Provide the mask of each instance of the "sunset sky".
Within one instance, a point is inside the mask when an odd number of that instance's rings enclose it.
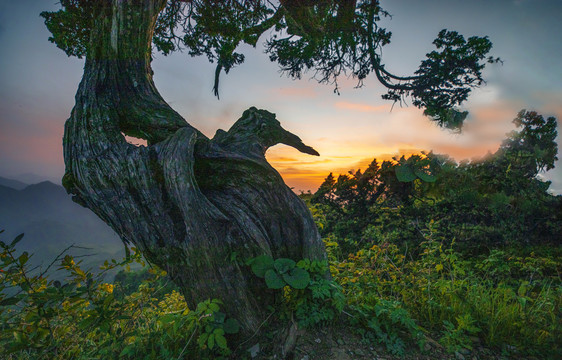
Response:
[[[344,173],[351,169],[364,168],[373,158],[388,159],[397,154],[410,154],[425,150],[451,155],[457,160],[482,156],[497,149],[505,134],[513,129],[511,121],[520,109],[535,110],[544,115],[562,119],[562,42],[559,37],[562,32],[562,1],[558,0],[392,0],[382,0],[381,5],[394,16],[383,23],[393,33],[392,42],[383,52],[383,61],[392,73],[408,75],[414,72],[426,53],[432,50],[431,42],[442,28],[456,30],[467,36],[488,35],[494,45],[491,55],[501,57],[505,64],[488,66],[485,72],[487,85],[475,91],[463,107],[471,112],[462,134],[454,134],[433,124],[414,106],[401,107],[380,99],[385,90],[374,78],[366,80],[364,88],[354,90],[355,80],[340,79],[340,96],[333,93],[333,87],[319,84],[305,76],[303,80],[293,81],[279,75],[277,64],[271,63],[262,49],[243,48],[247,61],[221,78],[221,97],[218,101],[211,92],[215,67],[204,58],[192,58],[184,52],[165,57],[157,53],[153,63],[155,83],[164,98],[191,124],[210,137],[220,128],[227,130],[249,106],[254,106],[274,112],[285,128],[301,137],[305,143],[317,149],[321,157],[308,156],[281,144],[267,152],[267,158],[295,190],[315,190],[329,172]],[[83,60],[68,57],[47,40],[49,35],[38,13],[57,8],[55,0],[0,1],[0,176],[23,180],[35,177],[60,182],[64,169],[62,154],[63,125],[74,104],[74,95],[82,74]],[[543,175],[553,182],[551,191],[562,194],[562,165],[559,161],[555,170]]]

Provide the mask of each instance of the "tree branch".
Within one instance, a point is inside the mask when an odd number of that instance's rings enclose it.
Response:
[[[257,25],[250,28],[244,30],[243,34],[243,38],[244,42],[255,47],[259,36],[260,35],[267,30],[278,23],[287,13],[283,7],[280,7],[271,17],[265,20],[261,23]],[[259,35],[252,41],[248,38],[253,35]]]
[[[388,77],[398,80],[410,81],[420,78],[418,77],[399,77],[392,74],[385,70],[383,65],[380,64],[380,57],[375,53],[375,49],[373,44],[373,40],[374,16],[372,8],[368,18],[367,34],[368,38],[368,45],[369,55],[371,59],[371,64],[378,80],[386,87],[393,90],[399,90],[408,91],[413,90],[413,86],[410,84],[393,84],[387,81],[381,73],[382,72]]]

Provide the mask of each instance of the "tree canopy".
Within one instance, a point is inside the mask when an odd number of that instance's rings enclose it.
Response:
[[[457,163],[446,155],[424,153],[380,163],[375,159],[364,172],[357,170],[336,177],[331,173],[311,198],[311,202],[322,207],[325,219],[321,234],[325,237],[332,233],[348,242],[377,241],[382,237],[392,238],[393,243],[424,241],[423,231],[429,231],[474,252],[483,252],[489,247],[510,245],[555,243],[560,239],[562,228],[562,219],[558,210],[562,204],[562,196],[554,196],[547,191],[551,182],[541,180],[537,175],[542,171],[552,169],[558,156],[556,121],[554,117],[545,118],[534,111],[521,110],[513,121],[517,128],[509,134],[497,151],[482,159]],[[374,225],[382,227],[384,231],[374,233],[370,230]]]
[[[317,81],[334,86],[334,92],[339,93],[338,80],[343,76],[355,79],[359,88],[367,76],[373,75],[389,90],[381,97],[394,102],[401,102],[410,97],[412,103],[440,125],[455,129],[460,128],[468,113],[457,108],[466,100],[472,89],[483,84],[482,70],[487,63],[495,63],[501,60],[488,55],[493,43],[488,38],[475,36],[467,38],[455,31],[441,30],[433,42],[436,49],[428,53],[412,76],[398,76],[387,70],[382,58],[382,48],[390,42],[392,33],[379,25],[381,19],[390,15],[377,0],[314,1],[304,0],[282,0],[275,2],[264,0],[169,0],[158,18],[153,39],[154,48],[165,55],[184,49],[192,56],[206,55],[210,62],[216,63],[214,94],[219,96],[219,79],[221,72],[227,73],[234,67],[243,63],[246,57],[240,50],[241,43],[256,47],[260,39],[264,39],[264,48],[271,61],[278,63],[282,72],[291,78],[298,79],[309,72]],[[88,57],[91,31],[94,19],[100,16],[111,16],[111,0],[61,0],[61,11],[41,13],[52,35],[49,40],[54,43],[69,56]]]

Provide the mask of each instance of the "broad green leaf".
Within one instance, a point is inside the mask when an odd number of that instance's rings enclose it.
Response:
[[[397,178],[400,182],[410,182],[415,180],[416,176],[414,172],[410,166],[406,164],[401,164],[403,165],[396,165],[395,167],[395,171]]]
[[[224,323],[223,328],[226,334],[233,334],[238,333],[240,328],[239,325],[238,321],[236,319],[228,318]]]
[[[10,247],[13,247],[23,238],[24,234],[25,233],[23,233],[19,234],[10,244]]]
[[[262,278],[264,277],[266,272],[274,267],[274,262],[272,258],[270,256],[266,255],[262,255],[252,259],[251,268],[255,275]]]
[[[300,268],[295,268],[287,273],[283,274],[283,279],[292,287],[296,289],[303,289],[307,287],[310,281],[310,277],[309,273],[305,270]]]
[[[29,254],[27,252],[23,252],[21,256],[20,254],[19,261],[20,265],[22,266],[27,262],[29,258]]]
[[[218,304],[214,302],[208,305],[210,306],[208,307],[210,311],[214,313],[215,312],[219,311],[220,308]]]
[[[214,314],[214,321],[217,323],[223,323],[225,321],[226,315],[225,313],[218,311]]]
[[[207,310],[208,306],[207,302],[202,302],[198,303],[196,308],[196,312],[201,314]]]
[[[215,342],[215,336],[214,334],[210,334],[207,341],[208,348],[212,350],[214,348]]]
[[[284,287],[286,283],[285,282],[279,275],[275,270],[271,269],[265,273],[265,280],[268,287],[268,288],[273,289],[280,289]]]
[[[434,182],[436,181],[436,177],[434,175],[426,173],[426,172],[420,169],[417,169],[413,172],[415,172],[415,175],[423,181],[426,182]]]
[[[279,274],[283,274],[292,269],[295,268],[296,264],[292,259],[284,258],[280,258],[276,260],[275,259],[274,266],[276,270],[277,270]]]
[[[226,338],[222,335],[218,334],[216,334],[215,337],[216,344],[221,348],[223,349],[227,349],[227,342]]]
[[[198,343],[201,345],[205,344],[209,336],[209,333],[204,333],[200,335],[198,339]]]

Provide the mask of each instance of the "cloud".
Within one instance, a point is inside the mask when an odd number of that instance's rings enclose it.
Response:
[[[346,102],[337,102],[333,105],[339,109],[351,110],[363,112],[373,112],[375,113],[388,112],[390,109],[388,105],[383,105],[375,106],[367,104],[354,103]]]
[[[272,89],[271,92],[275,95],[285,97],[290,97],[309,98],[313,98],[318,97],[314,87],[309,87],[300,88],[294,87],[283,87],[285,88]]]
[[[391,112],[386,111],[387,105],[368,105],[362,102],[342,101],[331,105],[343,110],[337,114],[326,113],[322,118],[322,123],[316,123],[307,128],[303,127],[299,134],[304,135],[308,133],[310,138],[315,140],[310,143],[321,153],[321,157],[311,157],[286,146],[277,146],[269,151],[267,155],[268,160],[282,175],[290,186],[303,190],[316,189],[330,172],[337,174],[345,174],[350,170],[365,169],[375,157],[380,162],[399,156],[408,156],[425,151],[429,151],[450,156],[458,161],[483,157],[490,152],[495,152],[508,133],[515,128],[511,121],[522,106],[518,102],[502,100],[487,103],[484,98],[469,107],[470,116],[462,133],[458,134],[442,128],[422,115],[422,111],[414,107],[396,108]],[[551,111],[557,113],[558,109],[552,101]],[[317,136],[311,137],[312,132]]]
[[[299,160],[295,158],[282,157],[270,157],[268,156],[269,163],[270,162],[298,162]]]

